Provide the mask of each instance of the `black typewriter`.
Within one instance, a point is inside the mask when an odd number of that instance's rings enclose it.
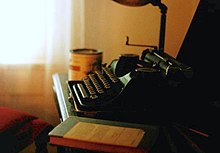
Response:
[[[191,68],[181,63],[173,62],[175,60],[166,54],[159,55],[156,51],[144,50],[141,59],[139,59],[139,55],[133,54],[124,54],[118,59],[113,60],[108,66],[102,66],[100,70],[93,71],[81,80],[77,81],[67,81],[68,89],[69,89],[74,106],[78,108],[83,111],[91,111],[119,109],[130,110],[148,110],[154,107],[158,108],[159,103],[164,100],[165,95],[167,95],[166,91],[174,89],[171,86],[185,82],[183,78],[188,78],[192,72]],[[159,97],[158,94],[159,90],[161,91]]]

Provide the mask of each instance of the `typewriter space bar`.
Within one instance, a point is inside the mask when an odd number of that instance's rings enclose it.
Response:
[[[83,98],[89,98],[89,96],[85,89],[84,88],[82,84],[77,84],[77,86]]]

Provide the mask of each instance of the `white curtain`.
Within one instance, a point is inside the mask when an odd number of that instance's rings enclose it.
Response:
[[[0,0],[0,81],[0,106],[3,105],[27,111],[55,124],[57,120],[54,99],[52,76],[55,73],[68,73],[69,55],[69,50],[78,47],[83,47],[84,43],[83,21],[84,19],[83,14],[84,0]]]
[[[14,64],[37,63],[52,63],[68,65],[68,54],[70,49],[74,47],[76,40],[72,39],[74,34],[74,30],[76,30],[77,39],[81,39],[82,31],[76,28],[76,24],[82,22],[83,16],[82,18],[83,6],[83,0],[16,0],[0,0],[0,19],[1,17],[0,26],[0,64]]]

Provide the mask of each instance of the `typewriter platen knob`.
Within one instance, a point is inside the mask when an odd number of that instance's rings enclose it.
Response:
[[[139,55],[135,54],[121,54],[118,61],[115,69],[115,73],[117,77],[121,77],[132,71],[137,68],[137,66],[139,59]]]

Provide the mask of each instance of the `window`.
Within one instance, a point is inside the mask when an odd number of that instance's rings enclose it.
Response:
[[[63,55],[62,51],[69,49],[70,42],[71,16],[72,11],[71,6],[72,0],[5,0],[0,2],[0,64],[13,64],[36,63],[42,63],[46,62],[47,58],[54,58],[59,59]]]
[[[0,27],[0,63],[22,63],[37,62],[41,62],[44,57],[43,51],[45,39],[46,17],[46,4],[45,0],[8,0],[0,2],[0,16],[1,20]]]

